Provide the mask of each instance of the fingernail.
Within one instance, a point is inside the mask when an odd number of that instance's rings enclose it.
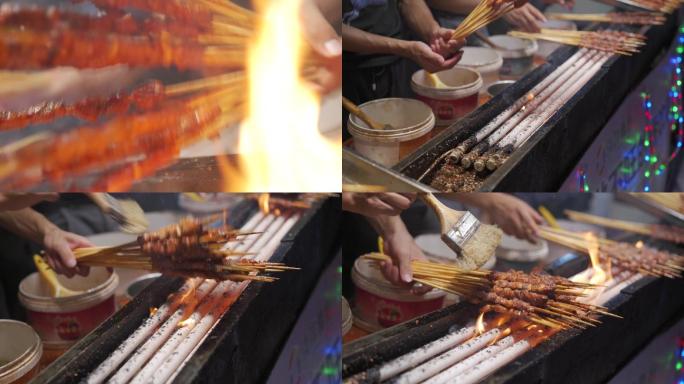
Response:
[[[412,277],[410,273],[406,272],[404,273],[402,273],[402,280],[406,283],[410,283],[412,281]]]
[[[338,56],[342,54],[342,46],[341,42],[337,39],[333,39],[329,40],[324,43],[324,47],[327,54],[332,57],[333,56]]]
[[[65,263],[69,268],[73,268],[75,267],[77,263],[75,259],[71,258],[65,261]]]

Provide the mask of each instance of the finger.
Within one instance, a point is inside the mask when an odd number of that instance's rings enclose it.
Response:
[[[396,193],[387,193],[380,196],[380,200],[397,210],[401,210],[402,211],[408,209],[411,205],[412,201],[408,198],[400,194]]]
[[[56,268],[55,263],[52,258],[52,257],[48,255],[48,257],[46,257],[46,261],[52,270],[55,271]]]
[[[76,273],[81,276],[88,276],[90,269],[88,266],[82,265],[77,265],[76,269]]]
[[[542,23],[547,21],[547,19],[543,13],[540,10],[533,6],[530,6],[530,12],[534,17],[537,20]]]
[[[460,51],[454,55],[454,56],[447,60],[443,63],[443,68],[445,69],[449,69],[456,65],[461,59],[464,52]]]
[[[75,248],[86,247],[90,247],[94,246],[91,241],[84,237],[73,233],[66,233],[65,237],[74,250]]]
[[[60,242],[55,245],[54,251],[58,254],[60,262],[67,268],[74,268],[77,264],[76,259],[74,256],[72,251],[67,242]]]
[[[401,281],[405,283],[409,283],[413,280],[412,271],[410,263],[409,255],[402,254],[397,261],[398,261],[398,264]]]
[[[369,199],[368,204],[370,209],[372,209],[372,213],[385,215],[394,216],[400,214],[400,211],[389,205],[377,197],[372,197],[374,198]]]

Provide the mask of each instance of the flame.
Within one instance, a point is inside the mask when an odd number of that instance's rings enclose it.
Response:
[[[263,193],[258,196],[257,200],[260,210],[265,214],[269,214],[270,210],[270,206],[269,202],[270,198],[270,194],[268,193]]]
[[[642,249],[644,245],[643,241],[640,240],[635,243],[635,247],[638,249]]]
[[[260,16],[254,41],[249,48],[247,63],[249,83],[249,95],[248,116],[240,127],[239,158],[237,167],[240,172],[235,172],[235,166],[219,159],[224,178],[224,189],[234,191],[257,191],[276,190],[284,192],[308,192],[341,190],[341,142],[338,137],[333,139],[324,136],[319,132],[318,123],[321,98],[301,76],[304,54],[307,47],[302,36],[300,16],[301,0],[258,0],[255,5]]]
[[[483,319],[484,315],[484,312],[482,312],[478,317],[476,323],[476,331],[477,335],[480,335],[484,333],[485,332],[485,328]]]
[[[531,93],[528,93],[527,97],[528,101],[529,101],[533,100],[535,96],[534,94],[530,92]]]
[[[602,284],[606,281],[608,276],[600,264],[600,249],[598,240],[596,236],[591,232],[587,232],[584,236],[587,242],[587,246],[593,270],[593,274],[589,282],[592,284]]]
[[[196,322],[192,317],[188,318],[179,322],[178,321],[177,327],[180,328],[188,326],[194,326]]]
[[[150,307],[149,310],[149,315],[152,316],[156,314],[158,310],[158,308],[156,307]]]

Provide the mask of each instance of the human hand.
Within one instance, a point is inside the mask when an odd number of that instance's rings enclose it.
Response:
[[[575,0],[544,0],[545,5],[546,4],[558,4],[568,9],[568,10],[572,10],[575,4]]]
[[[6,194],[0,194],[0,211],[12,211],[30,207],[43,201],[55,201],[59,199],[59,193],[8,193]]]
[[[410,42],[408,57],[428,72],[435,73],[449,69],[456,65],[462,56],[462,51],[457,52],[447,59],[441,54],[434,51],[431,47],[424,43],[419,41]],[[449,45],[445,46],[443,44],[435,48],[445,53],[450,50]]]
[[[314,0],[307,0],[302,2],[300,13],[303,37],[309,44],[314,53],[317,57],[312,60],[318,64],[306,69],[305,77],[313,83],[318,91],[326,93],[339,87],[341,80],[342,58],[342,43],[341,39],[321,10]]]
[[[543,223],[543,218],[531,207],[523,201],[511,195],[499,193],[482,194],[482,198],[481,208],[505,233],[535,243],[538,233],[538,226]]]
[[[547,21],[546,17],[535,7],[530,4],[526,4],[514,10],[503,16],[504,20],[506,21],[516,28],[525,32],[539,33],[541,29],[541,24]]]
[[[53,270],[70,278],[76,274],[87,276],[89,272],[89,267],[77,264],[77,261],[73,253],[73,249],[94,246],[86,238],[60,229],[56,227],[51,227],[46,229],[43,239],[43,245],[48,263]]]
[[[343,203],[343,209],[352,212],[367,216],[376,216],[380,215],[397,216],[403,211],[409,208],[416,198],[416,194],[400,193],[360,193],[344,192],[342,197]]]
[[[406,286],[411,285],[413,281],[413,277],[411,265],[411,260],[424,260],[426,257],[406,228],[402,224],[402,229],[383,235],[383,243],[384,253],[389,256],[392,260],[381,264],[381,270],[385,278],[393,284]],[[414,293],[422,294],[428,290],[416,287]]]
[[[449,59],[458,54],[462,47],[465,46],[465,39],[454,40],[452,38],[453,31],[447,28],[437,27],[430,35],[428,41],[429,47],[436,53],[440,54],[445,59]]]

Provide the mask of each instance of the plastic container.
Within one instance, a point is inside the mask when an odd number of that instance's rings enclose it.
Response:
[[[504,235],[500,244],[496,251],[496,256],[499,258],[510,261],[519,262],[531,262],[544,259],[549,253],[548,243],[540,238],[536,244],[507,235]]]
[[[490,37],[493,43],[503,48],[497,50],[503,58],[503,64],[500,69],[499,73],[501,78],[517,79],[523,76],[533,68],[533,56],[538,50],[538,45],[536,41],[530,40],[504,35],[495,35]]]
[[[39,335],[28,325],[22,322],[11,320],[0,320],[0,363],[0,384],[21,384],[29,382],[38,372],[39,368],[39,364],[42,354],[42,344]]]
[[[502,92],[511,85],[515,83],[515,81],[511,80],[502,80],[491,84],[488,88],[487,86],[486,94],[491,98],[495,97],[496,96]]]
[[[479,73],[475,70],[463,67],[455,67],[449,70],[440,72],[435,74],[444,85],[444,87],[438,87],[429,79],[427,74],[424,70],[420,70],[413,74],[411,80],[411,88],[417,95],[418,99],[429,105],[436,117],[436,125],[450,125],[476,108],[478,101],[478,93],[482,87],[483,81]]]
[[[343,296],[341,301],[342,309],[342,336],[346,335],[350,330],[353,324],[353,319],[351,310],[349,304]]]
[[[36,271],[22,280],[19,286],[19,300],[26,309],[29,324],[37,331],[46,347],[58,349],[69,346],[88,333],[115,312],[114,292],[118,284],[118,276],[114,273],[109,273],[105,268],[93,267],[87,277],[77,276],[69,279],[64,276],[58,275],[59,281],[68,289],[84,292],[73,296],[57,298],[51,296],[48,286]]]
[[[463,47],[463,55],[460,61],[458,62],[457,67],[463,67],[477,71],[482,78],[483,84],[481,91],[485,89],[491,84],[495,82],[499,79],[499,71],[503,63],[503,58],[496,50],[484,47]]]
[[[541,24],[541,28],[546,29],[562,30],[573,31],[577,31],[577,25],[573,21],[567,20],[548,20]],[[545,58],[549,56],[555,50],[562,45],[562,44],[544,40],[538,40],[538,54]]]
[[[417,100],[398,98],[377,99],[358,106],[358,107],[378,122],[391,125],[394,129],[388,130],[376,130],[369,127],[357,117],[351,114],[349,115],[348,130],[354,138],[354,149],[360,154],[384,166],[393,166],[402,158],[411,153],[428,140],[427,134],[435,127],[435,117],[429,106]]]
[[[415,238],[416,243],[418,246],[430,260],[442,263],[453,263],[457,255],[452,249],[447,246],[441,238],[441,235],[437,233],[429,233],[420,235]],[[493,268],[496,262],[496,256],[492,254],[492,257],[483,265],[478,269],[483,270],[488,270]]]
[[[444,302],[445,292],[434,289],[422,295],[412,294],[409,288],[399,287],[386,280],[378,269],[372,266],[369,260],[358,258],[354,264],[351,276],[355,286],[355,299],[353,312],[355,324],[364,330],[372,332],[401,323],[422,315],[442,308]]]

